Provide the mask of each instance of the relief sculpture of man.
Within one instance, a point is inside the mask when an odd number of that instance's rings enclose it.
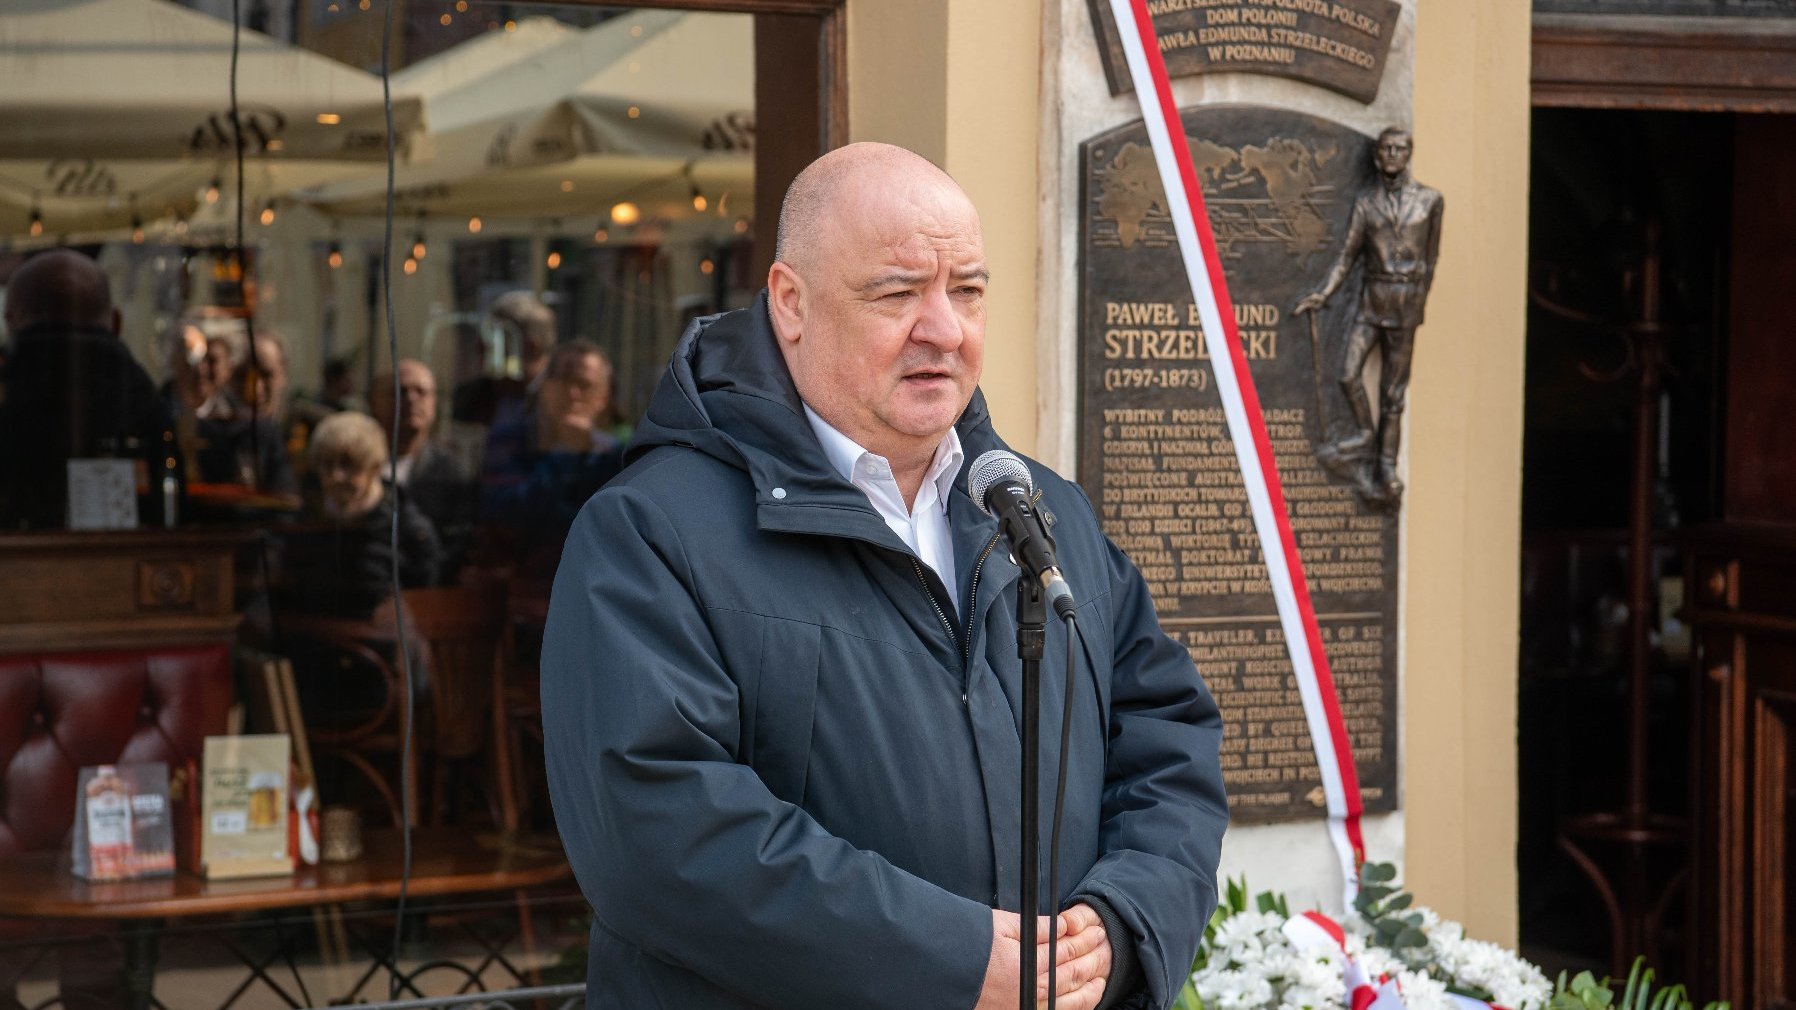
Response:
[[[1406,130],[1392,127],[1379,134],[1373,155],[1379,178],[1359,192],[1353,206],[1346,240],[1324,284],[1298,301],[1295,313],[1315,313],[1340,289],[1356,260],[1364,267],[1359,306],[1349,332],[1338,382],[1351,408],[1356,430],[1318,449],[1318,456],[1330,469],[1357,482],[1359,494],[1370,503],[1389,509],[1399,505],[1403,486],[1397,475],[1397,460],[1416,329],[1421,323],[1438,255],[1444,200],[1438,191],[1415,181],[1408,172],[1413,142]],[[1362,374],[1375,347],[1382,358],[1378,417],[1376,421]]]

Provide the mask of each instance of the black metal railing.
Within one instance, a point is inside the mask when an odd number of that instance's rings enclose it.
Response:
[[[528,1008],[552,1008],[556,1010],[575,1010],[584,1006],[586,987],[583,983],[435,997],[357,1004],[359,1010],[445,1010],[449,1008],[466,1008],[470,1010],[524,1010]]]

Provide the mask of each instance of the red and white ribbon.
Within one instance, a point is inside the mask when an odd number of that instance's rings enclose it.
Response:
[[[1301,952],[1324,948],[1339,949],[1342,959],[1347,1010],[1404,1010],[1405,1006],[1398,981],[1387,976],[1372,980],[1357,959],[1347,951],[1344,930],[1338,923],[1319,912],[1307,911],[1286,920],[1281,929],[1294,948]],[[1448,991],[1447,996],[1459,1010],[1507,1010],[1497,1004]]]
[[[1145,0],[1110,0],[1153,150],[1227,420],[1248,497],[1319,767],[1327,806],[1329,832],[1342,865],[1345,907],[1351,907],[1365,853],[1360,824],[1362,801],[1349,740],[1289,520],[1264,419],[1244,353],[1206,209]]]

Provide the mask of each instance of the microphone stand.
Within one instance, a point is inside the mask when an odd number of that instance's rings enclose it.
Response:
[[[1020,1010],[1034,1010],[1039,879],[1038,865],[1040,816],[1039,811],[1040,743],[1040,668],[1045,646],[1046,609],[1041,582],[1025,570],[1018,582],[1017,619],[1018,654],[1022,664],[1022,770],[1020,875],[1021,959],[1019,984]],[[1050,1008],[1054,997],[1049,993]]]

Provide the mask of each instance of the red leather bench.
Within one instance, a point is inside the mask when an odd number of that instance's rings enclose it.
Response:
[[[228,643],[112,651],[47,652],[0,655],[0,860],[28,852],[69,849],[74,819],[79,768],[101,764],[163,761],[172,769],[202,756],[204,737],[224,733],[234,689]],[[120,1006],[120,952],[115,944],[101,939],[58,952],[61,1005],[72,1010]],[[0,920],[0,1010],[20,1006],[13,993],[19,976],[35,958],[17,943],[48,940],[62,933],[55,923]]]
[[[205,736],[224,733],[233,693],[229,645],[217,644],[131,650],[0,655],[0,859],[19,853],[67,847],[73,822],[79,768],[101,764],[163,761],[172,769],[201,755]]]

